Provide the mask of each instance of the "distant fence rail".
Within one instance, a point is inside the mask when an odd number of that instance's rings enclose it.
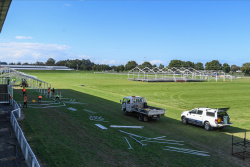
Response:
[[[14,109],[15,110],[11,111],[11,115],[10,120],[11,118],[11,123],[13,127],[15,133],[19,144],[21,148],[23,154],[25,158],[26,162],[28,166],[29,167],[40,167],[40,165],[37,160],[35,155],[29,145],[18,123],[16,119],[16,117],[20,117],[21,115],[21,110],[19,105],[13,99],[13,105]]]

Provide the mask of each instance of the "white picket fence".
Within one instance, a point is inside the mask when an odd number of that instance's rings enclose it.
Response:
[[[21,148],[23,154],[25,158],[26,162],[28,166],[29,167],[40,167],[40,165],[37,160],[35,155],[29,145],[18,123],[16,119],[16,116],[18,119],[21,115],[21,110],[19,105],[13,99],[13,105],[14,109],[15,110],[11,111],[11,115],[10,120],[11,118],[11,123],[13,127],[15,133],[19,144]]]

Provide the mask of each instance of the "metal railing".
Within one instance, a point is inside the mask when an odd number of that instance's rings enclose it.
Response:
[[[19,105],[13,99],[13,105],[14,109],[15,110],[11,111],[11,115],[10,120],[11,118],[11,123],[13,127],[15,133],[19,144],[21,148],[23,154],[25,158],[26,162],[28,166],[29,167],[40,167],[40,165],[37,160],[35,155],[29,145],[18,123],[16,119],[16,115],[19,118],[21,115],[21,110]]]
[[[0,79],[0,84],[8,84],[8,78],[4,77],[1,76]]]

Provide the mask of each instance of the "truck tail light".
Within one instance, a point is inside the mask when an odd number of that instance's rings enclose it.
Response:
[[[161,116],[164,116],[166,114],[161,114]]]
[[[218,119],[215,119],[215,124],[218,124]]]

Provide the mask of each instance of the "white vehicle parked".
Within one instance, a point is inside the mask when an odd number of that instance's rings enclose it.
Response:
[[[230,118],[227,112],[227,110],[230,108],[220,108],[216,109],[206,108],[195,108],[190,111],[186,111],[182,112],[181,117],[183,125],[184,124],[189,123],[201,126],[204,126],[205,130],[207,130],[208,131],[213,129],[214,128],[222,128],[230,125],[233,123],[230,123]]]
[[[125,115],[127,115],[129,113],[137,113],[138,119],[141,121],[147,121],[150,119],[154,119],[159,120],[160,118],[160,116],[164,116],[165,112],[165,109],[160,108],[147,105],[146,99],[144,97],[134,96],[127,96],[129,97],[124,97],[122,101],[122,112],[123,110]]]

